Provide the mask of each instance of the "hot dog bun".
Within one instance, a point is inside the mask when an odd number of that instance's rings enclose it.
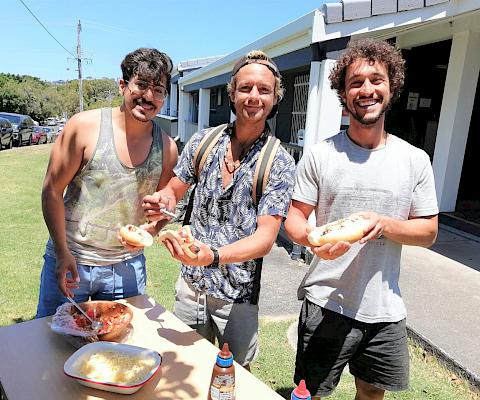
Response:
[[[199,249],[194,243],[195,239],[194,239],[189,225],[181,226],[177,231],[171,230],[165,230],[160,232],[158,236],[158,241],[162,242],[169,239],[179,242],[185,254],[192,259],[196,259]]]
[[[364,230],[369,226],[369,220],[357,215],[337,220],[319,227],[314,228],[308,235],[308,241],[313,246],[321,246],[328,243],[333,244],[343,241],[353,243],[361,239],[364,235]]]
[[[129,224],[124,226],[119,230],[119,234],[126,243],[132,246],[139,247],[147,247],[153,245],[153,238],[151,234],[145,230],[138,227],[134,225]]]

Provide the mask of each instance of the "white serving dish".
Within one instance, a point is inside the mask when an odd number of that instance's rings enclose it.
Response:
[[[97,389],[123,394],[131,394],[137,391],[147,382],[151,379],[160,368],[162,358],[158,352],[144,348],[130,345],[104,341],[100,341],[87,344],[79,349],[68,358],[64,365],[64,373],[68,376],[78,381],[80,384]],[[106,351],[112,351],[121,355],[132,356],[139,356],[143,358],[153,358],[154,364],[146,376],[137,381],[126,384],[119,384],[114,382],[94,380],[88,377],[81,372],[81,367],[82,363],[89,359],[93,354]]]

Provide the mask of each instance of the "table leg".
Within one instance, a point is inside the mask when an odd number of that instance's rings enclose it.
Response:
[[[0,381],[0,400],[8,400],[8,399],[1,383]]]

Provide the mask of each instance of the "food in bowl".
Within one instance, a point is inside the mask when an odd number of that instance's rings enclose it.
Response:
[[[72,305],[70,303],[66,303],[57,308],[56,314],[53,317],[51,327],[54,332],[66,335],[67,339],[76,347],[80,347],[90,342],[101,341],[123,341],[132,330],[131,322],[133,315],[131,308],[126,305],[112,301],[107,301],[99,300],[80,303],[80,306],[90,317],[103,323],[102,328],[98,331],[93,330],[89,320]]]
[[[88,344],[75,352],[66,362],[64,366],[64,371],[66,375],[76,380],[81,384],[98,389],[127,394],[134,393],[139,389],[158,371],[161,364],[161,356],[156,352],[152,350],[130,345],[108,342],[96,342]]]
[[[103,337],[107,334],[111,336],[117,332],[122,331],[130,322],[132,318],[132,313],[128,306],[115,302],[95,301],[80,304],[80,305],[91,319],[104,323],[103,324],[102,328],[96,332],[97,335]],[[78,328],[82,330],[92,331],[91,324],[89,320],[79,311],[75,307],[71,307],[71,314]]]

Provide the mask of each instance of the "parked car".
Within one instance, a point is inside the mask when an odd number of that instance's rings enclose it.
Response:
[[[47,132],[47,143],[51,143],[55,142],[60,132],[61,131],[57,132],[54,130],[56,129],[50,128],[49,132]]]
[[[51,126],[55,126],[57,123],[57,121],[55,117],[48,117],[46,121],[46,125]]]
[[[35,126],[34,128],[33,126],[32,144],[42,144],[47,143],[48,138],[48,134],[52,129],[48,127],[40,126]]]
[[[34,122],[30,116],[21,114],[2,112],[0,112],[0,118],[4,118],[10,121],[12,125],[13,131],[13,138],[14,144],[21,147],[24,143],[30,145],[32,141]]]
[[[13,146],[13,129],[11,124],[10,121],[4,118],[0,118],[0,150],[7,148],[11,149]]]

